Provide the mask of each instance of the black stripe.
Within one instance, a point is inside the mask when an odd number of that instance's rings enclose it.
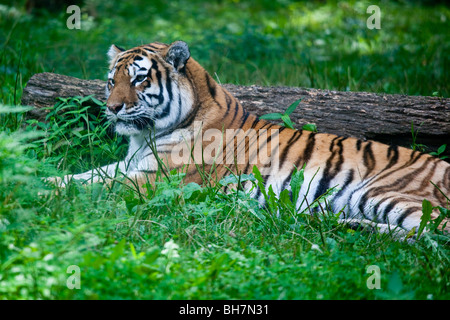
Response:
[[[421,210],[421,208],[419,207],[412,207],[407,209],[403,212],[401,214],[398,218],[397,221],[397,225],[401,227],[402,227],[404,220],[410,215],[415,212],[420,212]]]
[[[248,137],[248,144],[249,145],[245,144],[245,137],[244,140],[244,148],[245,146],[246,150],[244,150],[244,160],[245,158],[245,154],[249,153],[248,154],[248,160],[245,168],[243,172],[246,173],[248,172],[249,167],[251,164],[251,160],[252,158],[250,154],[250,146],[251,144],[250,137]],[[255,134],[256,138],[256,158],[257,158],[259,153],[258,140],[259,137],[258,133]]]
[[[254,129],[257,124],[258,124],[260,120],[256,117],[254,121],[252,122],[251,129]]]
[[[156,77],[158,82],[159,90],[160,91],[158,95],[151,94],[147,94],[147,96],[158,98],[158,103],[161,104],[162,104],[164,100],[163,91],[162,80],[162,76],[161,72],[158,67],[156,60],[152,59],[151,58],[152,66],[151,68],[155,69]]]
[[[382,219],[385,223],[389,223],[389,222],[388,218],[389,214],[393,209],[400,201],[397,199],[393,199],[385,208]]]
[[[288,153],[290,150],[292,144],[293,144],[301,137],[302,133],[303,132],[298,131],[294,131],[291,137],[285,146],[280,156],[281,160],[280,164],[280,168],[283,168],[283,166],[287,158]]]
[[[315,193],[314,199],[318,198],[325,193],[330,187],[331,180],[340,172],[342,164],[344,160],[342,155],[343,149],[342,141],[347,138],[342,138],[336,137],[331,141],[329,149],[331,153],[330,157],[327,159],[325,168],[322,176]],[[339,157],[334,165],[334,170],[333,167],[333,162],[335,157]],[[339,147],[336,151],[334,147],[336,145]]]
[[[138,172],[148,174],[152,174],[158,172],[155,170],[138,170]]]
[[[364,193],[361,198],[358,207],[359,208],[361,215],[362,213],[363,218],[371,220],[366,214],[365,207],[368,200],[368,193]],[[375,214],[376,216],[376,213]]]
[[[316,133],[310,131],[306,147],[304,153],[304,163],[308,163],[308,162],[310,159],[314,150],[315,142],[315,137]]]
[[[205,72],[205,76],[208,88],[211,95],[215,100],[216,94],[216,84],[213,82],[212,84],[211,80],[212,80],[209,74]]]
[[[333,138],[330,144],[329,151],[332,152],[336,141],[339,137],[334,137],[336,138]]]
[[[291,137],[287,143],[288,147],[289,146],[296,143],[296,142],[302,135],[303,131],[294,131],[293,135]]]
[[[157,116],[158,119],[161,119],[169,115],[170,113],[173,98],[172,85],[172,81],[170,77],[169,76],[169,70],[166,68],[164,68],[166,73],[166,89],[168,93],[169,97],[169,98],[163,111],[160,115]],[[163,97],[163,90],[161,90],[161,94]]]
[[[157,53],[156,52],[146,47],[143,47],[143,49],[149,52],[155,54],[153,53]]]
[[[239,108],[239,105],[237,101],[235,101],[235,111],[232,121],[231,119],[231,124],[234,122],[237,116]]]
[[[388,164],[381,172],[382,172],[389,169],[396,164],[397,164],[399,156],[398,146],[389,146],[387,153],[387,158],[389,159],[389,163]]]
[[[350,169],[347,173],[346,177],[343,184],[341,188],[338,192],[335,197],[335,199],[339,198],[341,195],[345,193],[346,188],[350,185],[354,178],[354,169]]]
[[[409,166],[415,163],[418,159],[424,155],[424,154],[418,151],[414,150],[411,154],[410,159],[406,165],[405,163],[405,167],[408,166]],[[415,158],[414,155],[415,155],[417,154],[417,155]]]
[[[181,116],[182,106],[182,102],[181,95],[178,91],[178,109],[179,109],[178,111],[177,120],[180,120]]]
[[[373,221],[378,222],[379,219],[378,218],[382,212],[379,212],[379,208],[384,202],[389,200],[389,198],[383,198],[385,199],[381,199],[373,208],[374,214]]]
[[[227,109],[223,118],[225,119],[228,115],[230,111],[232,100],[229,95],[225,90],[224,92],[226,101]]]
[[[241,129],[247,120],[250,114],[249,112],[245,111],[243,118],[242,118],[240,127]]]
[[[357,138],[356,145],[357,151],[360,151],[362,142],[362,140],[358,139]]]
[[[375,166],[375,160],[374,155],[372,149],[372,141],[368,142],[364,148],[363,155],[363,164],[366,166],[367,170],[363,178],[363,180],[369,176],[369,175],[373,170]]]
[[[287,128],[287,127],[282,126],[278,129],[279,133],[279,134]]]
[[[274,124],[271,123],[264,120],[260,120],[260,121],[264,121],[266,123],[258,130],[261,130],[265,128],[267,126],[269,126],[269,128],[267,128],[267,130],[273,126]]]
[[[146,46],[151,48],[155,50],[159,50],[162,49],[151,44],[149,44],[147,45]]]
[[[128,56],[129,54],[136,53],[142,53],[142,49],[139,48],[135,49],[126,51],[126,55]],[[141,60],[142,60],[142,58],[138,59]]]
[[[258,201],[260,200],[258,199],[259,197],[262,193],[259,187],[258,187],[255,195],[254,198],[255,199]]]
[[[281,187],[281,191],[285,190],[287,188],[288,184],[289,183],[291,178],[292,178],[292,175],[294,168],[293,166],[290,172],[283,182],[282,181]],[[291,202],[292,200],[292,191],[290,192],[291,196]]]

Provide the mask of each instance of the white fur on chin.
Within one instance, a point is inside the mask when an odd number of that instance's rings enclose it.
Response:
[[[117,122],[115,125],[115,130],[117,134],[126,136],[130,136],[134,135],[141,134],[141,130],[138,129],[134,124],[123,122]]]

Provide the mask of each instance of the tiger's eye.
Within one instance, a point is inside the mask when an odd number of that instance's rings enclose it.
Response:
[[[140,75],[136,76],[135,80],[138,82],[144,81],[146,78],[146,76],[144,75]]]

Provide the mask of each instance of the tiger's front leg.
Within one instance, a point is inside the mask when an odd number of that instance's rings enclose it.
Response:
[[[115,163],[105,166],[98,168],[93,169],[83,173],[72,175],[68,175],[64,177],[64,179],[70,181],[69,179],[79,180],[84,183],[94,183],[98,182],[102,183],[106,181],[107,179],[111,179],[122,175],[126,175],[128,171],[124,161],[120,161],[122,162]]]
[[[158,169],[158,162],[153,154],[149,154],[139,160],[125,160],[98,168],[92,169],[83,173],[72,175],[67,175],[62,178],[56,177],[45,179],[60,187],[67,187],[71,180],[76,180],[86,184],[95,183],[111,183],[111,182],[119,179],[128,184],[134,184],[138,183],[140,185],[149,182],[153,183],[155,174]]]
[[[86,184],[99,182],[104,183],[107,179],[111,179],[124,174],[127,175],[127,167],[125,161],[115,163],[98,168],[92,169],[83,173],[77,174],[71,175],[73,174],[66,175],[62,178],[58,177],[54,177],[46,178],[46,181],[50,182],[59,187],[65,188],[69,184],[71,180],[77,180],[81,182]]]

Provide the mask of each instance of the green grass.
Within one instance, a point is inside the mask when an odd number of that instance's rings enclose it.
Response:
[[[125,142],[110,132],[102,117],[89,114],[88,108],[105,108],[98,101],[77,97],[59,101],[45,123],[24,120],[23,108],[0,105],[0,299],[450,299],[449,252],[448,237],[429,232],[413,244],[394,240],[390,235],[350,229],[338,223],[335,215],[321,209],[315,216],[295,212],[284,194],[272,201],[267,209],[262,209],[243,192],[225,194],[216,188],[181,184],[181,176],[174,174],[141,194],[119,183],[112,186],[71,184],[69,188],[59,189],[43,182],[42,177],[81,172],[122,158],[126,148]],[[156,2],[150,6],[115,3],[115,7],[96,1],[86,1],[98,9],[89,11],[93,18],[84,17],[92,26],[78,31],[65,29],[65,14],[47,14],[33,17],[13,8],[0,7],[0,74],[1,102],[12,105],[20,104],[21,92],[28,78],[35,72],[52,71],[79,77],[104,79],[106,71],[105,51],[112,42],[127,47],[156,40],[168,42],[182,38],[190,43],[193,56],[223,83],[306,86],[333,89],[432,95],[436,91],[448,97],[448,31],[444,26],[450,17],[448,7],[433,8],[411,4],[379,2],[384,16],[381,31],[365,29],[365,3],[343,2],[339,5],[304,2],[281,3],[270,1],[251,6],[239,1],[218,1],[206,4],[194,1]],[[381,289],[369,289],[367,267],[377,265],[381,272]],[[81,289],[68,289],[69,266],[80,267]],[[299,170],[296,182],[301,182]]]
[[[61,101],[55,109],[68,111],[60,116],[55,112],[48,115],[49,124],[39,123],[22,130],[2,131],[0,137],[0,298],[7,299],[449,299],[449,237],[435,233],[427,234],[413,244],[395,240],[391,235],[372,233],[365,230],[355,231],[338,223],[336,214],[321,210],[315,215],[297,212],[284,192],[277,199],[268,192],[270,198],[268,208],[263,209],[243,191],[224,195],[217,186],[204,187],[194,184],[183,185],[181,174],[173,173],[147,189],[145,194],[135,191],[132,185],[119,183],[109,186],[97,184],[85,186],[75,182],[63,190],[44,183],[41,177],[58,174],[83,171],[102,163],[98,159],[114,161],[114,156],[123,152],[123,142],[111,136],[101,117],[85,122],[86,108],[99,105],[96,100],[74,98]],[[367,268],[374,265],[381,269],[381,289],[369,289]],[[72,290],[67,287],[71,265],[80,269],[81,288]],[[25,123],[17,107],[2,106],[3,117],[16,118],[18,126]],[[302,182],[302,174],[300,169],[294,176],[292,190],[298,190]],[[69,136],[73,138],[69,143],[53,144]]]

